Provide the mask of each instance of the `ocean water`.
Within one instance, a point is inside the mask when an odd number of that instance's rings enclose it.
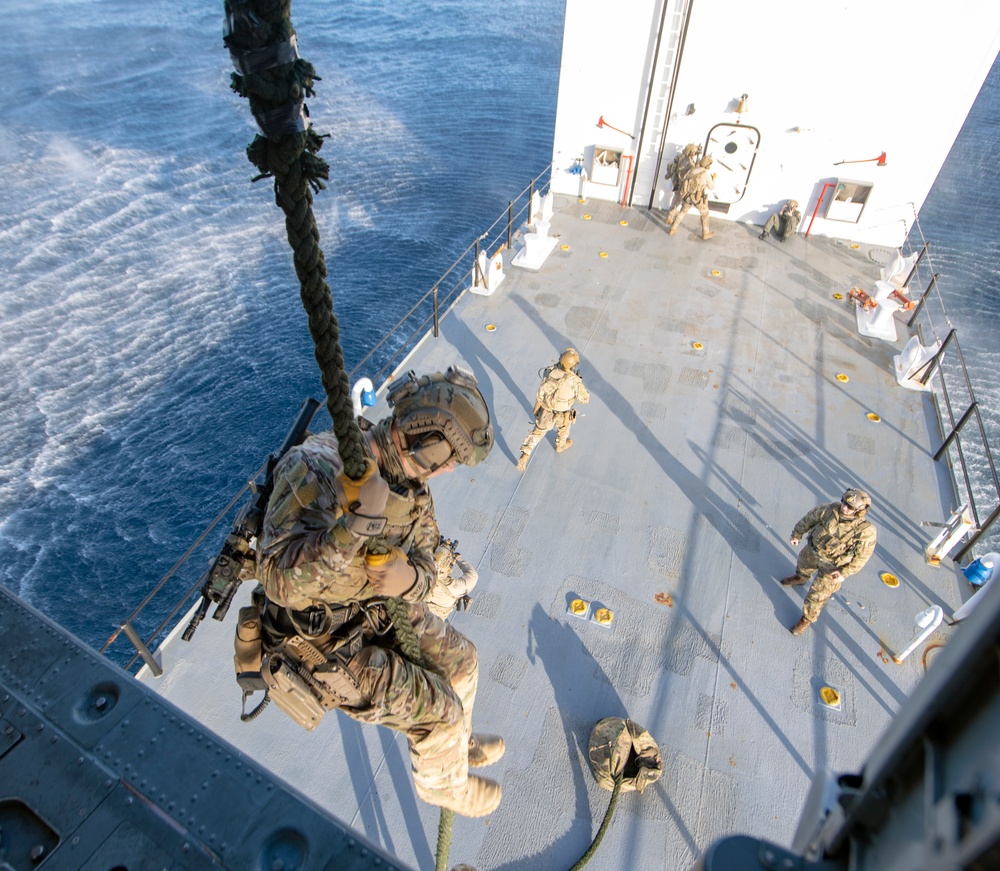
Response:
[[[7,0],[7,37],[0,48],[0,244],[0,367],[0,582],[98,648],[280,441],[303,397],[323,394],[279,212],[267,180],[254,184],[244,150],[256,132],[247,104],[229,92],[230,63],[221,41],[222,2],[137,3],[120,0]],[[550,160],[563,18],[562,0],[508,0],[502,12],[483,0],[375,0],[298,3],[292,7],[302,53],[323,77],[309,105],[317,131],[330,134],[321,154],[331,165],[330,188],[316,196],[315,208],[349,367],[364,354]],[[988,325],[1000,310],[1000,286],[990,208],[999,187],[988,158],[996,150],[1000,72],[995,68],[921,215],[942,288],[971,365],[983,376],[981,401],[988,404],[996,351]],[[204,548],[169,584],[177,593],[196,582],[211,548]]]
[[[135,3],[130,0],[7,0],[7,36],[0,48],[0,261],[0,367],[0,582],[99,647],[281,440],[304,397],[323,395],[282,221],[268,181],[250,184],[257,171],[244,155],[257,130],[246,102],[230,92],[231,63],[222,43],[222,2]],[[302,51],[322,78],[309,105],[317,131],[329,135],[320,154],[331,164],[329,188],[316,196],[315,209],[349,368],[385,333],[550,160],[563,15],[561,0],[509,0],[502,12],[483,0],[377,0],[370,2],[300,2],[291,8]],[[204,553],[171,583],[178,592],[194,583],[206,564]]]

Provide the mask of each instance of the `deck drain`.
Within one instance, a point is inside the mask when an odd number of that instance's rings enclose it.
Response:
[[[849,382],[849,377],[843,373],[839,373],[835,376],[837,380],[843,383]]]
[[[590,214],[586,214],[584,215],[583,216],[583,220],[591,220],[591,216],[592,217]]]
[[[601,259],[605,259],[608,257],[608,253],[604,251],[601,251],[599,255]]]
[[[619,223],[622,226],[626,226],[628,225],[628,221],[623,219],[624,220],[620,220]]]
[[[834,299],[841,300],[845,297],[844,296],[841,292],[836,292],[832,295]]]
[[[869,421],[876,422],[880,422],[881,420],[880,416],[876,413],[872,412],[868,412],[866,416]]]
[[[566,251],[570,250],[570,246],[566,244],[564,244],[561,246],[561,250]]]
[[[692,342],[691,347],[695,350],[701,350],[705,347],[704,346],[701,342],[694,341],[696,342]]]

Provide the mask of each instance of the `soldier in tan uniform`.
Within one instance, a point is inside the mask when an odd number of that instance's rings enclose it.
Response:
[[[709,229],[708,191],[714,189],[714,176],[709,170],[713,161],[712,156],[706,155],[681,179],[680,201],[673,205],[667,217],[670,227],[669,234],[674,235],[679,228],[680,222],[693,205],[697,208],[701,216],[702,238],[707,240],[715,235]]]
[[[556,428],[555,448],[558,453],[567,450],[573,445],[568,433],[577,414],[572,406],[578,401],[585,404],[589,402],[590,397],[577,370],[580,358],[574,348],[567,348],[561,355],[557,364],[546,369],[536,397],[535,413],[535,426],[522,445],[517,468],[523,472],[534,447],[550,429]]]
[[[839,502],[820,505],[808,512],[794,527],[789,541],[794,548],[803,538],[806,542],[798,557],[795,574],[781,580],[783,586],[795,586],[805,584],[815,572],[816,577],[805,599],[802,617],[790,631],[795,635],[801,635],[817,619],[823,607],[847,577],[860,571],[872,555],[876,541],[876,527],[864,517],[871,506],[871,500],[867,492],[857,489],[848,489]]]
[[[478,678],[478,656],[473,643],[429,611],[425,601],[439,573],[434,553],[441,542],[427,480],[460,464],[474,466],[488,455],[494,440],[488,407],[471,373],[453,366],[447,372],[417,377],[412,372],[390,385],[387,400],[394,414],[367,429],[368,471],[359,482],[345,476],[335,434],[321,431],[288,451],[277,466],[258,548],[259,603],[265,656],[260,669],[274,703],[306,728],[313,728],[325,711],[338,708],[356,720],[388,726],[407,735],[416,792],[422,800],[473,817],[492,813],[502,798],[498,783],[469,774],[467,768],[491,764],[504,753],[500,737],[471,734],[471,719]],[[389,597],[402,599],[425,666],[406,657],[382,603]]]
[[[670,210],[679,209],[681,205],[681,189],[682,181],[697,164],[701,150],[701,146],[693,143],[687,144],[679,155],[668,164],[665,177],[671,181],[672,187],[672,196]]]
[[[438,567],[438,575],[427,601],[428,608],[443,620],[447,618],[457,608],[467,607],[471,600],[469,595],[478,583],[478,570],[467,561],[457,549],[457,541],[443,538],[435,554]]]

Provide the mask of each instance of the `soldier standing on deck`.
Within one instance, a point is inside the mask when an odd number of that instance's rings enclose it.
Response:
[[[794,547],[804,538],[806,542],[798,557],[795,574],[781,580],[782,586],[795,586],[805,584],[815,571],[817,575],[805,599],[802,617],[790,631],[795,635],[801,635],[816,620],[827,601],[841,586],[845,578],[860,571],[872,555],[876,541],[876,528],[864,517],[871,506],[871,500],[867,492],[857,489],[848,489],[839,502],[820,505],[809,512],[794,526],[789,543]]]
[[[684,216],[693,205],[697,208],[701,216],[702,238],[707,240],[715,235],[709,229],[708,191],[714,189],[714,176],[709,170],[713,161],[712,156],[706,155],[681,179],[680,202],[673,206],[667,216],[667,220],[670,225],[669,235],[675,235]]]
[[[572,441],[569,437],[570,428],[576,417],[573,407],[576,401],[588,404],[590,397],[578,373],[579,355],[573,348],[567,348],[560,357],[557,365],[545,369],[542,382],[537,392],[535,410],[535,426],[522,445],[517,468],[523,472],[534,447],[551,428],[556,428],[555,448],[558,453],[571,448]]]
[[[360,722],[381,724],[405,733],[408,740],[416,794],[423,800],[469,817],[487,816],[501,803],[501,788],[496,782],[468,774],[468,768],[494,763],[505,751],[501,737],[471,734],[471,719],[478,679],[478,655],[473,643],[428,610],[425,600],[439,573],[434,554],[440,539],[427,480],[460,464],[474,466],[488,455],[494,440],[488,407],[471,372],[452,366],[445,372],[417,377],[412,372],[389,386],[388,402],[394,413],[365,431],[368,470],[359,482],[347,478],[333,432],[316,433],[288,452],[277,465],[258,550],[258,576],[264,588],[255,595],[261,614],[264,657],[262,669],[275,704],[306,728],[313,728],[324,711],[337,708]],[[416,636],[423,666],[407,657],[382,604],[389,597],[401,599]],[[374,540],[390,547],[389,555],[368,552]]]
[[[457,540],[443,539],[435,554],[438,568],[438,575],[427,601],[428,608],[444,621],[455,609],[467,608],[472,599],[469,595],[478,583],[478,570],[457,551]]]
[[[697,164],[702,146],[691,143],[684,147],[683,151],[672,161],[667,166],[666,177],[671,181],[672,189],[671,210],[681,207],[681,189],[682,181]]]

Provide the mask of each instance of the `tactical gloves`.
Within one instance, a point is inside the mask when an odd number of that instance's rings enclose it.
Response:
[[[387,554],[368,554],[365,558],[365,571],[372,585],[379,594],[389,597],[401,597],[411,589],[418,580],[417,570],[409,561],[407,556],[399,547],[392,547],[391,552]]]
[[[379,473],[378,467],[373,459],[366,458],[366,470],[360,479],[354,480],[342,472],[338,477],[338,482],[343,490],[345,507],[349,517],[348,527],[355,533],[364,536],[380,535],[386,526],[385,508],[389,492],[388,485]]]

